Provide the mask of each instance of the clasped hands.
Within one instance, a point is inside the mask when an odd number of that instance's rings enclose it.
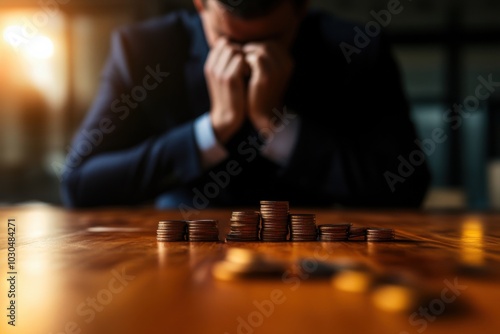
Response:
[[[241,127],[247,118],[258,131],[269,127],[272,119],[274,109],[283,107],[283,100],[293,69],[293,60],[288,50],[276,42],[249,43],[244,45],[230,43],[227,39],[219,38],[212,48],[205,64],[205,73],[211,101],[210,119],[218,141],[223,144],[227,143],[231,138]]]

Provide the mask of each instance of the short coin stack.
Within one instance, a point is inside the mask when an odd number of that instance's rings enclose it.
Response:
[[[342,223],[340,224],[327,224],[319,225],[318,230],[319,228],[319,241],[348,241],[349,231],[352,224],[348,223]]]
[[[289,214],[290,224],[290,241],[317,241],[317,235],[316,218],[315,214]]]
[[[368,228],[366,232],[366,240],[369,241],[390,241],[395,239],[395,234],[393,229],[387,228]]]
[[[262,227],[260,235],[262,241],[286,241],[288,234],[288,224],[289,206],[289,202],[285,201],[260,201],[260,211],[262,218]]]
[[[351,241],[366,241],[366,232],[367,228],[365,227],[357,227],[351,226],[349,230],[349,234],[348,239]]]
[[[157,236],[158,241],[166,242],[183,241],[185,240],[186,229],[186,225],[185,221],[173,220],[168,221],[161,221],[158,223]]]
[[[232,216],[230,220],[231,224],[230,227],[230,231],[226,238],[227,241],[258,241],[259,239],[260,217],[260,213],[256,211],[235,211],[237,212],[232,212]]]
[[[218,222],[217,220],[194,220],[192,221],[187,221],[187,241],[219,241],[219,237]]]

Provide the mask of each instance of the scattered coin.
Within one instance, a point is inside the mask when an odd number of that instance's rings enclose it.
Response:
[[[371,297],[372,301],[379,309],[390,312],[409,312],[417,307],[420,298],[418,290],[414,287],[408,285],[390,284],[376,286],[371,293]]]
[[[342,291],[349,292],[355,292],[359,293],[368,291],[374,279],[374,275],[370,271],[366,270],[345,270],[336,275],[332,276],[332,284],[338,289]]]
[[[254,279],[274,277],[282,277],[282,276],[286,269],[286,265],[284,263],[266,258],[255,252],[247,249],[231,248],[227,251],[226,257],[223,260],[216,262],[212,269],[212,273],[215,278],[219,280],[225,281],[241,279]]]

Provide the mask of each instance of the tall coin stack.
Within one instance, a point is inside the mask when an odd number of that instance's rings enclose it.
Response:
[[[319,231],[319,241],[348,241],[349,232],[351,225],[350,223],[343,223],[341,224],[323,224],[318,227]]]
[[[262,219],[262,227],[260,235],[262,241],[286,241],[288,234],[288,225],[289,205],[289,201],[260,201],[260,211]]]
[[[195,241],[193,242],[202,241],[219,241],[219,237],[218,220],[194,220],[192,221],[187,221],[187,241]]]
[[[232,216],[230,220],[231,224],[230,227],[230,231],[226,237],[226,241],[258,241],[259,239],[260,217],[260,213],[256,211],[235,211],[237,212],[232,212]]]
[[[184,241],[186,232],[186,225],[185,221],[172,220],[170,221],[161,221],[158,223],[157,236],[157,240],[163,242],[167,242]]]
[[[317,241],[317,235],[316,218],[315,214],[289,214],[290,224],[290,241]]]
[[[366,232],[366,240],[369,241],[390,241],[395,239],[395,234],[393,229],[387,228],[368,228]]]

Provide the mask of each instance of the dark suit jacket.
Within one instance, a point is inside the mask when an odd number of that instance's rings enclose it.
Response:
[[[157,19],[120,28],[112,36],[111,54],[103,71],[100,90],[90,111],[74,139],[63,176],[62,189],[64,203],[69,207],[116,206],[155,203],[159,206],[172,206],[171,201],[161,201],[172,194],[188,207],[255,205],[262,199],[288,199],[292,205],[401,206],[419,206],[429,185],[429,173],[425,163],[401,177],[390,187],[387,179],[388,171],[398,175],[398,166],[417,149],[415,129],[409,118],[409,107],[401,84],[399,71],[384,33],[371,39],[369,45],[352,55],[352,64],[347,62],[339,45],[344,41],[354,46],[355,24],[312,10],[303,22],[293,50],[296,67],[286,98],[287,108],[298,113],[302,120],[299,140],[290,163],[286,168],[281,168],[258,154],[248,141],[251,129],[246,127],[233,139],[228,160],[209,171],[202,170],[193,128],[195,118],[211,109],[202,67],[209,51],[200,20],[196,13],[181,11]],[[238,175],[231,175],[228,183],[223,176],[229,161],[237,163]],[[214,175],[219,175],[222,180],[214,181]]]

